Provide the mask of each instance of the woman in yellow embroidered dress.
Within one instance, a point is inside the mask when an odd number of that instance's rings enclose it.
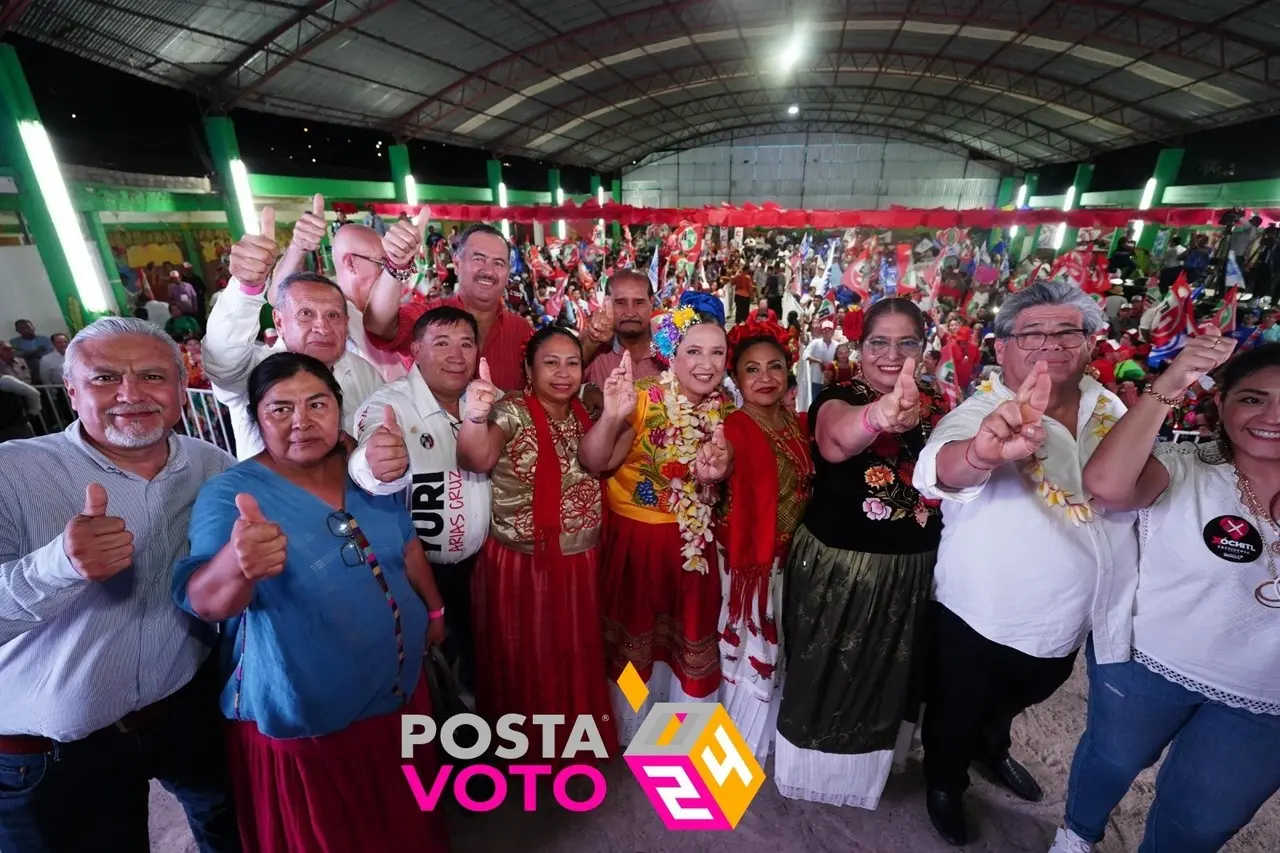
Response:
[[[814,469],[806,436],[795,414],[783,403],[788,387],[789,363],[786,332],[775,323],[748,323],[736,325],[730,334],[732,375],[742,395],[743,408],[727,416],[724,433],[735,454],[735,469],[727,482],[722,517],[716,532],[720,562],[723,601],[719,624],[722,681],[719,700],[762,765],[770,752],[781,693],[781,645],[782,573],[793,534],[800,523],[811,492]]]
[[[480,359],[480,377],[467,388],[465,417],[458,436],[458,462],[466,470],[491,474],[493,508],[489,537],[477,559],[471,586],[477,681],[477,710],[492,722],[505,714],[561,714],[571,723],[578,714],[593,715],[609,752],[617,745],[608,713],[600,613],[600,541],[603,516],[602,483],[578,464],[578,446],[591,423],[578,397],[582,375],[582,348],[572,332],[552,325],[530,338],[525,359],[531,390],[495,402],[499,392],[489,380],[487,361]],[[570,734],[567,726],[558,731],[563,741]]]
[[[614,683],[612,702],[623,744],[630,742],[653,701],[715,701],[721,677],[716,628],[720,605],[720,585],[708,562],[713,507],[718,499],[718,486],[732,467],[732,450],[724,439],[723,422],[732,407],[721,390],[727,353],[722,304],[710,294],[685,292],[680,307],[661,316],[653,340],[654,357],[670,366],[661,376],[633,383],[629,355],[604,385],[604,414],[581,443],[580,458],[585,469],[607,477],[607,502],[610,514],[603,545],[605,644],[610,679],[614,682],[631,663],[649,690],[647,702],[635,710]]]

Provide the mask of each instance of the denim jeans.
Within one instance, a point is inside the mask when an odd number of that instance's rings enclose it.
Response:
[[[155,778],[182,803],[201,853],[239,853],[241,847],[222,742],[222,722],[216,702],[216,685],[203,683],[211,673],[196,676],[202,683],[187,685],[161,720],[127,733],[108,730],[70,744],[56,744],[51,752],[33,755],[0,754],[0,851],[7,853],[83,853],[87,851],[111,851],[115,853],[146,853],[150,849],[148,829],[149,779]]]
[[[1086,651],[1090,688],[1086,729],[1076,750],[1071,768],[1066,811],[1066,826],[1087,842],[1101,841],[1109,816],[1140,772],[1156,763],[1166,746],[1170,747],[1157,776],[1156,787],[1139,853],[1213,853],[1249,822],[1263,803],[1280,788],[1280,717],[1232,708],[1172,682],[1135,661],[1097,665],[1091,640]]]

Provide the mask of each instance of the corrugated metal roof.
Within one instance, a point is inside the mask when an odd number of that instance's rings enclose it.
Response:
[[[962,16],[948,0],[818,0],[805,6],[806,18],[774,0],[277,0],[257,4],[231,0],[34,0],[16,26],[17,32],[106,64],[231,105],[384,128],[404,138],[420,137],[605,169],[627,164],[655,150],[678,149],[786,127],[813,132],[878,133],[886,138],[978,153],[1021,167],[1087,158],[1101,151],[1268,115],[1280,109],[1280,0],[975,0]],[[793,36],[803,45],[794,68],[782,73],[778,59]],[[785,113],[793,102],[801,108],[795,119]]]

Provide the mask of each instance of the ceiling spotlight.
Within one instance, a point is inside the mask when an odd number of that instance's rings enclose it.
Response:
[[[76,119],[77,118],[77,114],[75,113],[71,113],[71,117],[72,119]]]
[[[788,107],[787,111],[788,115],[793,116],[798,115],[799,111],[798,105],[793,104]]]
[[[803,52],[803,44],[802,35],[798,30],[784,48],[779,56],[779,62],[780,70],[784,73],[791,70],[801,59]]]
[[[303,128],[303,132],[309,132],[309,128],[304,126]]]

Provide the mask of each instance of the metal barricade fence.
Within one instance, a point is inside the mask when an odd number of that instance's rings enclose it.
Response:
[[[234,453],[228,410],[217,401],[212,391],[205,389],[186,389],[187,400],[181,411],[181,420],[175,428],[181,433],[210,442],[230,453]],[[64,388],[59,385],[35,385],[42,398],[42,408],[39,419],[45,434],[64,430],[75,418],[75,413],[71,408]]]

